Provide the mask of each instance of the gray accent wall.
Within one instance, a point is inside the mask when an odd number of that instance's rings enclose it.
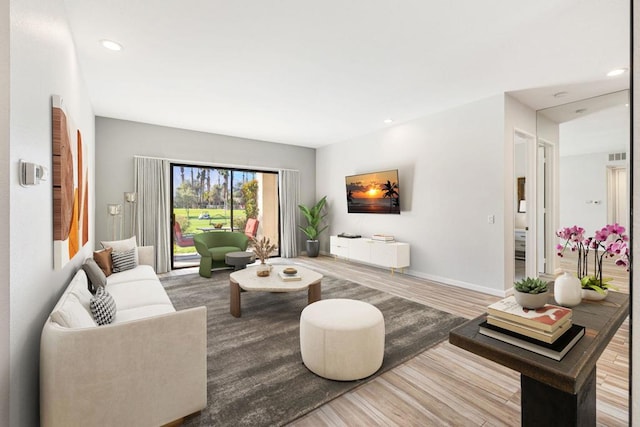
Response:
[[[107,213],[107,205],[111,203],[122,203],[124,211],[124,192],[133,191],[134,179],[134,156],[144,156],[168,159],[180,163],[205,164],[219,166],[242,167],[266,170],[295,169],[300,171],[301,202],[307,204],[315,203],[316,196],[315,189],[316,182],[315,149],[180,129],[96,116],[96,245],[102,240],[110,240]]]

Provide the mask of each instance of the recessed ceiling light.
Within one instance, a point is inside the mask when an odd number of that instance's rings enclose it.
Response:
[[[114,51],[118,51],[122,50],[122,46],[118,43],[114,41],[105,39],[100,42],[104,48]]]
[[[618,76],[624,74],[627,70],[627,68],[620,68],[612,70],[606,74],[609,77]]]
[[[568,92],[564,91],[560,91],[560,92],[555,93],[552,95],[556,98],[560,98],[565,96],[568,95]]]
[[[387,118],[389,119],[385,119],[384,122],[386,124],[388,124],[393,123],[393,119]]]

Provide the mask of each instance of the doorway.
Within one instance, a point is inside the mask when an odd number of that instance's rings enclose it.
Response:
[[[513,260],[514,264],[514,281],[518,281],[526,277],[535,276],[536,266],[535,242],[536,238],[535,233],[536,226],[535,222],[536,202],[536,175],[535,164],[532,160],[536,158],[536,143],[534,135],[518,130],[514,130],[514,202],[514,228],[513,232],[514,248]]]
[[[628,229],[628,214],[629,212],[627,198],[627,168],[624,166],[608,166],[607,169],[607,223],[610,224],[618,223]]]

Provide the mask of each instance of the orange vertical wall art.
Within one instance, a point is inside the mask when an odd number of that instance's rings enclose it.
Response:
[[[53,220],[54,266],[56,270],[60,269],[73,258],[88,241],[88,174],[80,129],[74,129],[73,122],[65,112],[63,101],[60,96],[54,95],[52,99],[52,142]]]

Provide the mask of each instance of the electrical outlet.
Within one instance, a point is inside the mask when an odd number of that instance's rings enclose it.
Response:
[[[487,220],[489,224],[494,224],[495,222],[495,215],[488,215]]]

